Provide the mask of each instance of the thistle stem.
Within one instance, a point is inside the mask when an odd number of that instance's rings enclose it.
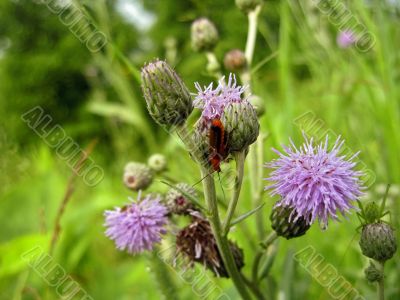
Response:
[[[272,244],[278,237],[275,231],[272,231],[269,235],[261,244],[264,249],[264,250],[258,252],[255,257],[253,264],[252,273],[252,278],[253,282],[257,283],[258,281],[259,267],[263,255],[267,253],[268,249]]]
[[[381,280],[379,280],[378,285],[378,298],[379,300],[383,300],[385,299],[384,294],[384,262],[378,262],[378,265],[380,270],[383,275]]]
[[[238,202],[242,184],[243,179],[244,167],[245,155],[245,151],[240,151],[242,152],[238,152],[234,153],[234,157],[236,162],[236,170],[235,183],[233,192],[232,197],[229,203],[228,207],[227,214],[223,223],[223,234],[226,236],[229,232],[230,228],[230,224],[236,208]]]
[[[212,75],[218,80],[220,80],[222,76],[220,65],[216,56],[214,52],[209,51],[205,53],[207,54],[206,55],[208,63],[207,68],[211,75]]]
[[[249,66],[250,66],[252,62],[255,45],[256,40],[257,28],[257,22],[258,16],[261,10],[261,6],[258,6],[256,9],[248,13],[248,19],[249,25],[247,38],[246,45],[245,55],[248,65]]]
[[[157,255],[158,248],[153,251],[151,258],[150,256],[151,269],[154,273],[158,286],[163,296],[167,299],[179,299],[175,283],[171,277],[170,272],[166,263]]]
[[[243,299],[251,299],[246,288],[242,278],[241,274],[238,270],[231,251],[229,245],[227,238],[222,233],[217,204],[214,178],[211,176],[206,176],[209,172],[209,168],[201,166],[201,176],[206,178],[202,181],[205,199],[210,215],[210,224],[214,235],[216,240],[217,245],[225,267],[233,282],[237,290],[240,294]]]
[[[237,267],[230,249],[228,241],[225,235],[222,234],[222,228],[219,216],[214,178],[211,173],[209,166],[202,162],[201,155],[198,150],[199,150],[189,137],[189,134],[186,126],[181,126],[175,129],[188,149],[200,166],[201,174],[201,178],[205,178],[202,182],[205,199],[209,216],[209,220],[223,263],[237,290],[244,300],[251,299],[244,282],[242,276]]]
[[[251,66],[253,58],[256,40],[257,32],[258,15],[261,13],[261,6],[257,6],[256,9],[248,13],[248,32],[246,44],[245,55],[247,63],[247,67],[241,75],[241,78],[243,85],[248,87],[245,92],[248,98],[251,94]],[[252,200],[252,204],[255,208],[260,204],[261,194],[262,193],[260,181],[262,171],[260,170],[262,155],[260,159],[259,151],[263,151],[263,138],[259,137],[256,142],[250,146],[248,165],[249,164],[251,188]],[[258,236],[261,240],[264,235],[264,220],[262,211],[261,210],[255,214],[256,222],[256,227]]]

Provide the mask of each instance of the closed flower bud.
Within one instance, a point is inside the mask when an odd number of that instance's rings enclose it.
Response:
[[[381,281],[384,275],[382,272],[383,271],[378,270],[372,262],[370,262],[370,266],[365,269],[364,272],[367,280],[371,283]]]
[[[363,227],[359,244],[364,255],[377,261],[383,262],[389,259],[393,256],[397,249],[397,244],[395,235],[393,230],[390,225],[382,222],[377,222],[379,223],[368,224]]]
[[[238,8],[245,13],[247,13],[255,9],[257,6],[262,4],[264,2],[261,0],[235,0],[235,2]]]
[[[146,101],[148,110],[153,119],[160,125],[172,126],[173,125],[178,126],[183,124],[193,109],[192,101],[190,93],[184,83],[174,70],[165,62],[157,60],[157,61],[150,63],[143,68],[141,73],[143,93]]]
[[[218,41],[218,34],[217,30],[215,26],[211,21],[206,18],[201,18],[194,21],[191,26],[191,36],[192,46],[195,51],[209,51],[213,49],[216,45]]]
[[[159,172],[165,171],[167,168],[167,161],[165,156],[161,154],[153,154],[148,160],[148,166],[154,171],[158,173]]]
[[[245,150],[250,145],[255,142],[259,134],[259,124],[256,111],[252,105],[246,100],[234,102],[229,103],[225,106],[223,115],[221,120],[225,127],[225,131],[227,136],[227,143],[228,149],[232,152]]]
[[[278,235],[289,239],[301,236],[305,234],[310,227],[310,226],[303,217],[297,215],[293,208],[281,206],[275,206],[272,211],[270,217],[272,227]]]
[[[226,53],[224,59],[224,65],[227,70],[234,72],[241,71],[247,66],[245,54],[240,50],[238,49],[233,49]]]
[[[130,189],[135,191],[142,190],[146,189],[152,182],[153,178],[153,174],[150,168],[144,164],[140,163],[133,162],[129,162],[125,167],[123,177],[123,181],[126,186]]]
[[[257,112],[257,116],[262,116],[265,112],[265,104],[264,100],[260,97],[255,95],[251,95],[248,100],[252,105],[256,111]]]
[[[172,213],[180,215],[185,214],[189,214],[191,210],[195,208],[191,200],[184,194],[188,194],[194,197],[197,197],[197,192],[193,187],[188,184],[184,183],[178,183],[175,187],[177,188],[172,188],[167,192],[166,197],[166,204],[168,209],[170,213]]]
[[[194,149],[190,149],[192,153],[193,151],[194,156],[199,158],[201,164],[207,164],[210,158],[209,132],[210,124],[206,123],[208,122],[201,119],[194,125],[193,135],[191,136],[192,142],[193,147],[195,147]]]

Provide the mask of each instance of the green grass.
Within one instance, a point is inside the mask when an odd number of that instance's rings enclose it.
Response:
[[[288,143],[290,136],[298,143],[302,138],[301,128],[296,125],[296,118],[310,111],[319,121],[322,131],[345,137],[347,147],[354,152],[361,151],[359,160],[375,173],[377,179],[367,190],[370,199],[379,200],[377,188],[382,184],[400,184],[400,100],[399,70],[400,24],[399,13],[391,13],[388,7],[375,0],[368,6],[359,0],[347,3],[348,8],[368,29],[377,41],[370,51],[364,53],[353,48],[340,50],[335,43],[336,29],[324,15],[309,6],[315,1],[267,1],[261,15],[254,65],[275,51],[278,55],[253,74],[253,91],[265,100],[266,112],[260,121],[262,131],[270,134],[264,145],[264,162],[276,157],[270,149]],[[94,159],[106,170],[104,179],[97,187],[89,188],[78,178],[74,193],[62,219],[62,232],[53,258],[95,299],[161,299],[149,255],[132,257],[115,249],[113,243],[103,235],[103,211],[126,202],[127,196],[135,196],[122,185],[121,177],[124,163],[131,160],[144,161],[154,152],[163,152],[168,158],[170,178],[195,183],[201,178],[197,168],[177,138],[159,130],[148,116],[138,85],[137,72],[144,61],[135,61],[128,67],[110,43],[106,51],[93,57],[95,63],[106,76],[104,80],[109,85],[118,101],[110,101],[102,85],[94,84],[86,109],[105,118],[105,130],[111,137],[111,146],[100,140]],[[47,247],[58,207],[64,194],[71,170],[37,136],[37,142],[28,149],[14,150],[12,138],[6,135],[1,141],[1,178],[4,185],[0,189],[0,299],[37,299],[34,294],[39,294],[41,299],[56,299],[56,292],[21,259],[21,253],[37,245]],[[339,223],[331,222],[327,230],[321,230],[316,223],[304,237],[288,241],[280,240],[276,260],[271,270],[271,278],[263,282],[263,288],[277,291],[287,299],[331,299],[326,289],[293,259],[293,254],[310,245],[367,299],[376,299],[376,288],[365,280],[363,270],[367,265],[367,258],[361,257],[356,230],[358,224],[357,217],[353,214]],[[183,74],[185,82],[194,91],[193,80],[208,81],[201,55],[191,53],[187,42],[180,50],[177,70]],[[244,249],[246,265],[243,272],[250,274],[254,251],[250,240],[257,241],[254,217],[237,226],[231,237]],[[387,299],[399,299],[400,257],[397,255],[385,265]],[[196,299],[191,286],[179,277],[176,269],[167,267],[171,282],[178,286],[180,299]],[[229,29],[224,29],[216,52],[221,59],[224,48],[236,42],[235,47],[244,47],[245,36],[238,36],[230,42]],[[238,211],[244,213],[252,209],[249,179],[246,173]],[[399,241],[400,220],[397,195],[388,200],[388,209]],[[227,279],[216,279],[208,272],[214,283],[233,299],[237,299],[237,293]],[[264,193],[262,198],[266,203],[263,209],[267,227],[266,232],[270,230],[268,216],[275,199]],[[102,28],[108,25],[100,5],[92,11]],[[164,192],[168,188],[158,181],[151,190]],[[245,26],[243,15],[231,14]],[[125,125],[121,126],[113,121],[116,116]],[[189,30],[188,24],[181,22],[182,30]],[[320,131],[312,133],[322,136]],[[172,237],[166,244],[174,242]],[[269,171],[264,170],[263,178]]]

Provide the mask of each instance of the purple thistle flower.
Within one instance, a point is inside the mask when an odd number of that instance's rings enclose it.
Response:
[[[345,156],[339,156],[340,149],[343,145],[344,141],[340,141],[340,136],[336,141],[333,148],[329,151],[328,148],[328,135],[324,143],[314,146],[313,139],[308,140],[304,134],[305,142],[298,150],[291,140],[291,147],[284,147],[285,154],[273,149],[280,157],[267,164],[265,166],[274,169],[266,180],[276,182],[264,189],[272,189],[271,195],[281,195],[281,200],[277,202],[276,206],[287,206],[295,208],[292,216],[295,222],[302,215],[310,225],[318,217],[320,224],[326,227],[329,217],[338,220],[337,211],[344,215],[353,207],[350,203],[362,195],[360,177],[364,173],[353,170],[356,164],[353,160],[359,154],[357,153],[347,160]]]
[[[227,86],[224,81],[225,77],[222,77],[217,87],[213,90],[213,82],[208,87],[204,87],[204,91],[201,87],[196,81],[195,86],[198,92],[193,102],[194,107],[198,108],[203,110],[202,117],[207,120],[211,120],[215,118],[219,118],[222,116],[224,108],[228,103],[244,101],[241,97],[246,88],[241,86],[236,86],[237,82],[234,74],[230,73],[229,78]]]
[[[353,31],[349,30],[343,30],[345,31],[340,31],[338,35],[337,36],[337,43],[340,48],[347,48],[354,44],[357,40],[355,35]]]
[[[109,210],[105,211],[105,225],[107,228],[105,232],[106,236],[115,241],[117,249],[124,250],[126,249],[129,253],[134,254],[142,252],[145,250],[152,250],[154,244],[161,242],[161,235],[166,234],[165,226],[167,222],[167,208],[162,205],[159,198],[154,199],[148,196],[141,200],[140,192],[136,203],[132,202],[121,208],[117,207],[113,210]]]

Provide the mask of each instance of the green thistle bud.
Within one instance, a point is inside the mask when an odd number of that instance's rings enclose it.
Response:
[[[240,71],[242,71],[247,65],[245,54],[241,50],[237,49],[233,49],[226,53],[224,59],[224,65],[227,70],[235,72]]]
[[[145,164],[133,162],[129,162],[124,168],[123,181],[126,186],[130,189],[135,191],[140,190],[146,189],[152,182],[153,176],[151,169],[147,166]]]
[[[259,134],[259,128],[260,126],[258,121],[257,114],[253,106],[248,102],[249,101],[244,100],[242,101],[234,102],[230,103],[225,106],[223,115],[221,120],[225,127],[225,131],[227,135],[227,143],[228,148],[231,152],[240,151],[244,150],[250,145],[255,142]]]
[[[153,154],[148,160],[148,166],[154,171],[158,173],[166,170],[167,168],[167,161],[165,156],[161,154]]]
[[[270,217],[272,227],[278,235],[289,239],[301,236],[305,234],[310,227],[310,226],[303,217],[299,217],[296,221],[289,221],[296,216],[291,216],[293,212],[293,208],[280,206],[275,206],[272,211]]]
[[[213,49],[216,45],[218,41],[218,34],[217,30],[215,26],[211,21],[206,18],[201,18],[196,20],[192,23],[191,30],[191,36],[192,46],[195,51],[209,51]]]
[[[384,275],[380,270],[378,270],[372,262],[370,262],[370,266],[365,269],[364,272],[367,280],[371,283],[381,281]]]
[[[194,197],[197,197],[197,192],[193,187],[188,184],[184,183],[179,183],[175,185],[176,189],[172,188],[168,191],[165,198],[167,207],[171,213],[182,215],[180,214],[188,214],[190,210],[194,208],[193,204],[188,197],[184,194],[188,194]],[[181,192],[184,191],[185,193]]]
[[[393,230],[390,225],[382,222],[377,223],[368,224],[363,227],[359,244],[362,251],[363,255],[378,261],[383,262],[389,259],[393,256],[397,249],[397,244],[395,235]]]
[[[194,127],[193,134],[191,137],[192,141],[192,145],[196,148],[194,149],[189,149],[196,154],[194,155],[200,159],[200,163],[205,164],[207,164],[209,160],[210,151],[209,140],[209,135],[208,137],[209,131],[209,125],[208,125],[200,119],[195,125]]]
[[[372,203],[367,204],[365,208],[363,217],[367,225],[368,224],[374,223],[379,221],[381,216],[379,206],[374,202],[370,202]]]
[[[252,105],[255,109],[257,113],[257,116],[262,116],[265,112],[265,104],[264,100],[260,97],[255,95],[251,95],[248,100]]]
[[[146,100],[148,110],[153,119],[159,124],[162,125],[172,126],[173,125],[178,126],[183,124],[193,109],[192,101],[190,93],[184,83],[174,70],[165,62],[157,60],[157,61],[150,63],[143,68],[141,73],[143,94]]]
[[[261,0],[235,0],[236,5],[239,9],[245,13],[247,13],[255,9],[257,6],[262,4],[264,2]]]

